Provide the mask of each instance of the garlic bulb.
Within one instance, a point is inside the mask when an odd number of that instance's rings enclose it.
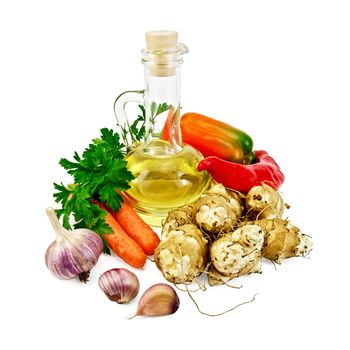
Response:
[[[138,316],[161,316],[175,313],[178,310],[180,302],[179,298],[175,290],[169,285],[163,283],[159,283],[148,288],[141,297],[138,303],[137,313],[131,318]]]
[[[95,266],[102,252],[103,246],[102,240],[97,234],[90,230],[86,229],[67,230],[62,227],[53,208],[47,208],[46,212],[56,233],[56,239],[48,248],[45,255],[45,261],[48,268],[53,275],[60,279],[71,279],[77,276],[85,283],[88,279],[90,270]]]
[[[126,303],[135,298],[138,293],[139,289],[139,281],[136,275],[130,271],[126,269],[122,268],[116,268],[107,271],[102,274],[99,279],[98,283],[100,287],[109,299],[116,302],[120,304]]]

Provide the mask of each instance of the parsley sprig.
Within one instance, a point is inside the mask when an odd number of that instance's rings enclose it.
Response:
[[[146,119],[146,113],[145,108],[143,105],[139,105],[141,112],[137,117],[130,127],[129,131],[131,136],[133,140],[141,141],[145,135],[146,133],[145,125]]]
[[[145,137],[146,133],[146,111],[144,105],[138,105],[141,112],[129,127],[129,131],[126,127],[122,128],[122,134],[124,139],[126,139],[126,135],[129,133],[131,138],[133,142],[140,141]],[[150,106],[150,128],[151,128],[150,132],[152,132],[156,121],[156,117],[160,114],[170,109],[170,105],[166,103],[162,103],[158,105],[153,101]]]
[[[84,151],[80,157],[76,151],[73,156],[74,162],[62,157],[59,163],[74,178],[74,183],[66,186],[61,183],[54,183],[54,187],[56,191],[54,195],[56,202],[61,204],[61,209],[56,210],[58,217],[63,217],[63,226],[67,229],[71,229],[70,218],[72,215],[76,223],[72,226],[76,228],[86,227],[101,235],[111,233],[111,229],[105,221],[106,212],[97,205],[92,203],[94,199],[104,203],[109,207],[115,211],[119,210],[122,198],[119,192],[126,190],[130,187],[129,182],[135,178],[127,168],[127,164],[124,159],[125,151],[125,147],[120,141],[119,135],[111,130],[103,127],[100,138],[94,139]],[[110,253],[109,249],[104,240],[104,252],[108,254]]]

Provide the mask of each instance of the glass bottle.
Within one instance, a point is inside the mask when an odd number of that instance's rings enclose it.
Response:
[[[136,178],[130,183],[131,188],[125,192],[126,197],[145,221],[154,226],[160,226],[162,221],[171,209],[196,201],[209,184],[210,178],[207,172],[198,172],[197,167],[198,162],[203,158],[199,151],[186,144],[182,144],[180,122],[180,71],[183,60],[182,55],[188,52],[187,46],[177,42],[177,32],[171,31],[154,31],[146,33],[147,48],[142,50],[145,75],[145,89],[140,91],[129,91],[122,94],[115,100],[115,112],[121,132],[128,149],[126,157],[129,169]],[[128,102],[137,102],[144,105],[146,118],[145,123],[146,133],[142,142],[138,142],[124,131],[129,129],[131,124],[126,115],[125,107]],[[170,141],[162,140],[162,133],[165,127],[170,135]]]

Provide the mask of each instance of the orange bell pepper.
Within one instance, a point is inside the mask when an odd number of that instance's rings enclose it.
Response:
[[[249,164],[254,162],[254,152],[252,152],[253,144],[252,138],[244,132],[225,123],[200,114],[191,112],[184,114],[181,118],[181,129],[183,142],[192,146],[201,152],[204,157],[215,156],[225,160],[237,163]],[[166,140],[171,141],[171,116],[170,114],[164,126],[161,137]]]

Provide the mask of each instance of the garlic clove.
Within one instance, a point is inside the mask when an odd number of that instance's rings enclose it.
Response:
[[[120,304],[127,303],[134,298],[135,298],[138,293],[139,289],[139,281],[136,275],[130,271],[126,269],[122,268],[114,268],[103,273],[100,277],[98,282],[99,286],[108,298],[112,301],[116,302]]]
[[[178,310],[180,302],[179,298],[175,290],[169,285],[162,283],[151,286],[151,287],[146,290],[139,300],[137,311],[135,315],[131,318],[138,316],[160,316],[172,314]]]

